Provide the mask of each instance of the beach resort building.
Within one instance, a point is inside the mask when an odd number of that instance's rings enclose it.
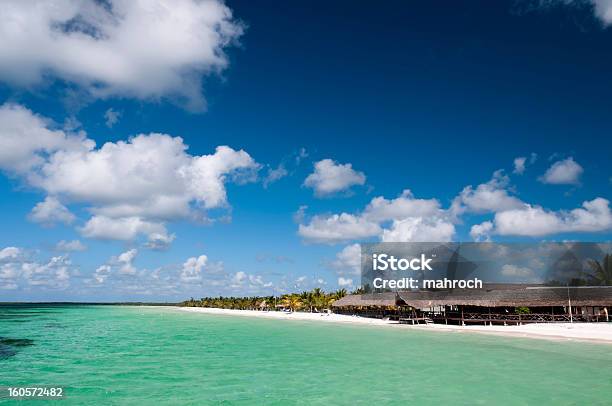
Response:
[[[471,324],[500,325],[552,322],[603,322],[612,321],[612,286],[553,287],[540,285],[510,284],[486,284],[482,289],[468,289],[413,291],[408,290],[392,292],[370,293],[358,295],[349,295],[335,301],[332,305],[335,313],[382,318],[386,317],[408,323],[439,323],[463,325]]]

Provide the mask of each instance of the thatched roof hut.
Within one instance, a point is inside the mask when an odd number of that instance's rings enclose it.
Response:
[[[377,306],[410,306],[416,308],[425,308],[441,306],[509,307],[535,307],[568,306],[568,296],[573,306],[612,306],[612,286],[598,287],[563,287],[555,288],[538,285],[489,284],[482,289],[462,289],[431,291],[413,291],[376,293],[360,295],[350,295],[334,302],[331,306],[338,307]]]
[[[396,293],[392,292],[386,292],[384,293],[365,294],[355,295],[348,295],[333,302],[331,307],[393,307],[397,305],[396,297]]]

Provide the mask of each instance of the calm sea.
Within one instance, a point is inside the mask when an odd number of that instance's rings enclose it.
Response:
[[[612,405],[612,346],[580,343],[508,338],[457,333],[442,333],[285,320],[256,319],[187,313],[168,308],[104,306],[49,306],[45,307],[0,307],[0,386],[64,386],[66,398],[60,401],[39,401],[34,404],[87,405],[277,404],[354,404],[537,405]]]

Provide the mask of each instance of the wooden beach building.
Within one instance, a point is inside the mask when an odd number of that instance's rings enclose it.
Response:
[[[481,289],[463,289],[428,291],[404,291],[350,295],[336,301],[332,305],[334,312],[369,317],[387,317],[410,323],[430,322],[462,325],[469,324],[489,324],[506,325],[543,322],[599,322],[612,321],[612,286],[550,287],[541,285],[487,284]]]

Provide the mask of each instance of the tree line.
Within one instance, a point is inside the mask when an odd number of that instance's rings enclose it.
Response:
[[[200,299],[196,299],[192,298],[181,303],[181,306],[188,307],[209,307],[227,309],[252,310],[274,310],[287,309],[295,311],[319,312],[330,308],[333,302],[347,295],[346,289],[341,289],[327,293],[318,287],[310,291],[305,291],[301,293],[293,293],[276,296],[229,297],[204,297]]]

